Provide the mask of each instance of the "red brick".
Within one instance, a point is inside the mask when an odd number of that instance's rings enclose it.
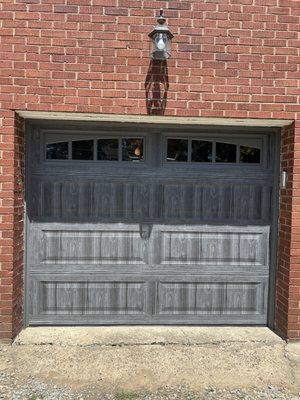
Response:
[[[154,0],[93,0],[93,6],[82,0],[68,0],[64,2],[30,0],[14,3],[7,0],[1,4],[0,18],[3,22],[0,49],[2,63],[0,73],[0,117],[2,124],[0,135],[1,166],[0,191],[1,232],[0,243],[3,260],[0,270],[0,338],[9,340],[21,329],[22,312],[19,308],[22,270],[21,259],[23,252],[22,214],[23,210],[22,174],[23,154],[23,122],[9,109],[78,112],[146,114],[144,85],[149,68],[149,43],[148,34],[155,24],[158,3]],[[300,337],[300,306],[294,301],[299,292],[299,276],[293,271],[299,271],[300,181],[300,136],[299,79],[299,13],[295,13],[294,1],[288,0],[252,0],[208,2],[178,0],[169,2],[166,13],[170,27],[174,34],[172,56],[168,62],[169,91],[165,115],[247,118],[275,118],[296,120],[296,126],[282,131],[281,167],[289,171],[288,188],[281,191],[276,312],[277,330],[287,337]]]

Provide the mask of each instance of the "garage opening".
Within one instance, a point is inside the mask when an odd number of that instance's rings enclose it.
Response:
[[[26,153],[27,257],[27,323],[31,325],[68,324],[245,324],[267,325],[268,315],[269,282],[275,260],[278,178],[277,164],[278,138],[273,129],[230,127],[188,127],[118,124],[64,124],[60,122],[38,123],[28,124]]]

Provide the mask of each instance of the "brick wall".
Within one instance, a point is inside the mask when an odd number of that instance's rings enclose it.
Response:
[[[1,36],[0,43],[0,117],[2,121],[0,149],[2,168],[13,168],[12,163],[17,163],[22,153],[13,151],[21,148],[20,121],[14,122],[12,109],[31,110],[134,114],[160,113],[164,115],[292,119],[296,121],[296,130],[284,131],[282,163],[291,169],[289,188],[282,192],[281,205],[280,245],[277,308],[278,330],[290,337],[300,337],[299,275],[300,271],[299,237],[300,233],[300,187],[298,182],[300,163],[300,128],[299,124],[300,68],[299,40],[300,0],[171,0],[167,1],[131,0],[1,0],[0,5]],[[21,290],[21,219],[22,209],[20,188],[16,188],[19,172],[15,165],[14,171],[1,173],[1,201],[9,203],[2,214],[1,284],[0,311],[2,337],[11,337],[12,310],[20,309],[18,290]],[[155,23],[155,16],[161,6],[165,8],[169,25],[174,35],[172,57],[162,69],[150,64],[148,34]],[[14,323],[16,333],[20,323]],[[18,310],[12,315],[21,315]]]
[[[24,122],[12,111],[2,112],[0,131],[0,149],[1,153],[0,166],[1,171],[0,190],[0,274],[0,340],[8,341],[18,333],[22,326],[23,320],[23,255],[24,251],[23,240],[24,189]]]
[[[278,263],[276,291],[276,328],[283,337],[300,337],[300,251],[300,212],[299,208],[300,170],[300,142],[296,140],[300,133],[298,122],[296,130],[294,125],[286,128],[282,130],[281,153],[281,168],[288,173],[288,179],[286,187],[280,191],[280,207],[279,230]]]

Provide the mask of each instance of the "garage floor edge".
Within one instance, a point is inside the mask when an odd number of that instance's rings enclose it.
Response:
[[[107,346],[160,345],[185,345],[183,346],[229,343],[247,343],[252,342],[263,343],[267,345],[279,344],[283,343],[282,339],[269,329],[264,327],[198,327],[176,326],[169,327],[153,326],[129,326],[109,327],[105,326],[101,327],[86,327],[30,327],[23,330],[19,335],[14,342],[15,345],[48,345],[71,346]]]

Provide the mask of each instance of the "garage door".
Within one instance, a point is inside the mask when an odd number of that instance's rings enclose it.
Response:
[[[159,131],[137,125],[133,128],[65,127],[31,127],[27,137],[27,312],[29,324],[266,324],[270,255],[270,233],[273,205],[274,157],[274,137],[265,133],[216,129],[208,131],[190,130],[185,132],[170,128]]]

